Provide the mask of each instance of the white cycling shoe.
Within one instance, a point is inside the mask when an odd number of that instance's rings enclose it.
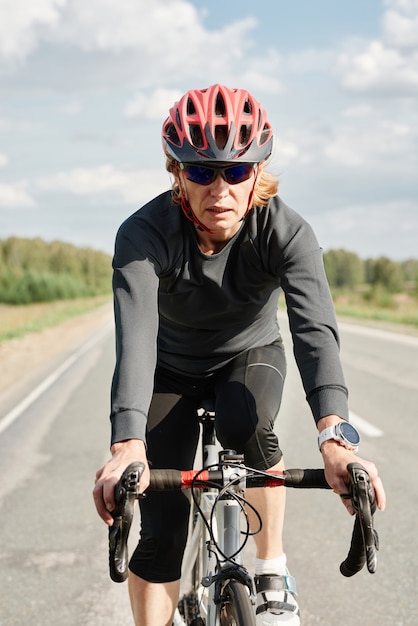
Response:
[[[283,624],[287,626],[300,626],[299,606],[295,598],[296,593],[296,583],[294,578],[288,574],[282,575],[263,574],[254,576],[257,597],[256,620],[257,626],[279,626]]]

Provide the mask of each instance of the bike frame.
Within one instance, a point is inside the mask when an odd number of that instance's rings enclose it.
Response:
[[[211,518],[215,500],[218,496],[218,489],[201,492],[199,505],[206,521],[211,524],[213,539],[195,506],[191,511],[190,531],[182,566],[182,581],[193,579],[193,570],[196,566],[203,574],[197,593],[201,618],[205,620],[206,626],[216,626],[218,605],[223,581],[235,578],[246,584],[253,603],[255,602],[252,586],[252,579],[242,564],[242,553],[240,549],[241,523],[242,508],[236,500],[226,496],[217,501],[215,521]],[[204,469],[219,463],[214,424],[214,412],[201,408],[199,415],[202,428],[202,456]],[[184,626],[185,624],[177,608],[173,622],[174,626]]]

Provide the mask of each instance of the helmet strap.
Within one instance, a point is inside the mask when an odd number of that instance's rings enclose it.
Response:
[[[253,207],[253,200],[257,183],[259,173],[260,169],[260,165],[258,163],[255,173],[254,183],[252,189],[250,193],[249,198],[247,209],[242,219],[246,218],[245,217]]]
[[[194,223],[199,230],[204,231],[210,234],[214,233],[204,225],[197,217],[193,211],[187,197],[186,191],[183,185],[183,182],[179,174],[178,180],[180,195],[180,201],[182,210],[185,215],[190,221]]]

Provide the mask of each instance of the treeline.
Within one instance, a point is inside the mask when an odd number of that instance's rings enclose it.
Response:
[[[341,249],[327,251],[324,255],[324,263],[329,283],[332,288],[353,288],[363,286],[368,286],[375,289],[382,289],[392,294],[405,291],[414,292],[418,297],[418,259],[412,259],[402,262],[395,262],[384,256],[374,259],[368,259],[364,260],[354,253]]]
[[[111,289],[111,257],[106,253],[89,248],[79,248],[71,244],[59,241],[47,242],[39,238],[27,239],[13,237],[0,241],[0,302],[8,304],[22,304],[88,297],[110,293]]]
[[[111,255],[89,248],[81,248],[60,241],[46,242],[40,238],[30,239],[12,237],[0,241],[0,303],[21,304],[87,297],[111,293]],[[418,259],[412,259],[402,262],[395,262],[386,257],[362,260],[357,254],[341,249],[327,251],[324,255],[324,262],[328,280],[332,289],[337,291],[346,289],[361,290],[366,298],[378,292],[392,294],[406,291],[418,297]]]

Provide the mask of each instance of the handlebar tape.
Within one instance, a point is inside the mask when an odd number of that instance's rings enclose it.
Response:
[[[330,489],[330,487],[325,479],[325,474],[323,469],[290,469],[284,471],[285,477],[285,484],[287,487],[308,489],[313,488]]]
[[[180,470],[164,469],[153,469],[150,473],[150,483],[148,489],[151,490],[177,490],[182,488],[182,475]]]

